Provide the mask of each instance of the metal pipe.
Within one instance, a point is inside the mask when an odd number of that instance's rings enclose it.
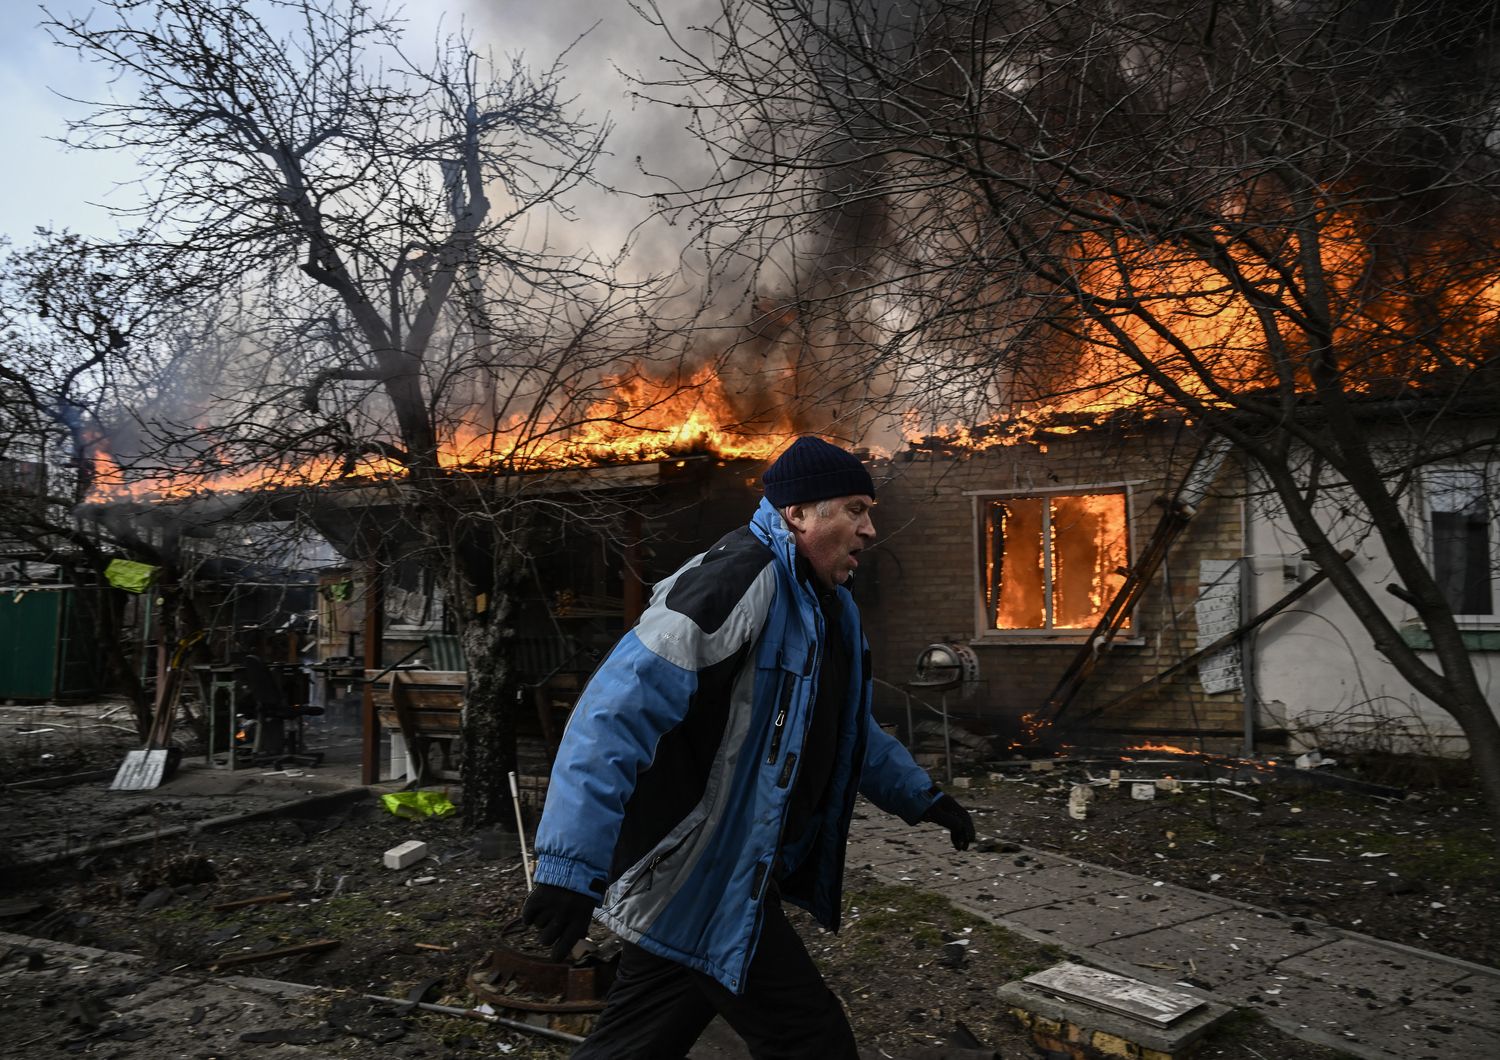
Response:
[[[363,662],[365,671],[379,669],[383,662],[383,649],[385,593],[384,581],[377,557],[377,545],[366,541],[366,554],[364,567],[364,580]],[[366,784],[377,783],[380,778],[379,756],[380,732],[379,715],[375,704],[373,683],[364,684],[362,704],[361,761],[361,783]]]
[[[951,784],[953,780],[953,774],[949,717],[947,706],[947,694],[944,690],[941,700],[944,741],[945,746],[946,782]]]
[[[143,689],[147,680],[149,668],[148,663],[148,654],[152,617],[152,607],[154,595],[153,586],[148,586],[143,601],[144,615],[141,619],[141,632],[139,650],[139,679]]]
[[[515,771],[510,771],[509,776],[509,785],[512,796],[518,831],[518,842],[521,854],[526,885],[529,894],[533,889],[533,881],[531,865],[525,839],[524,826],[520,805],[517,777]]]
[[[1243,719],[1244,734],[1243,738],[1242,755],[1247,758],[1253,757],[1255,750],[1256,718],[1258,711],[1258,700],[1255,677],[1255,650],[1257,636],[1252,621],[1254,617],[1254,601],[1251,596],[1254,584],[1252,560],[1248,555],[1240,558],[1238,569],[1240,577],[1239,596],[1240,607],[1239,622],[1240,628],[1247,629],[1238,646],[1242,685]]]
[[[415,1002],[381,995],[363,994],[364,999],[409,1009],[413,1008],[425,1011],[468,1018],[572,1044],[582,1043],[585,1039],[581,1036],[509,1019],[474,1009],[468,1009],[422,1002]]]

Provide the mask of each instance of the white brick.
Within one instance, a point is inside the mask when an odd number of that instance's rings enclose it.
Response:
[[[407,867],[425,858],[428,853],[427,845],[420,841],[408,841],[385,852],[383,859],[385,867],[393,869],[399,869]]]

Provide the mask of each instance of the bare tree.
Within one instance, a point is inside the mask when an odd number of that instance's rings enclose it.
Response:
[[[119,601],[109,594],[87,591],[103,585],[105,567],[118,555],[157,565],[166,572],[161,589],[176,608],[176,551],[164,542],[148,540],[136,527],[82,517],[81,508],[118,477],[103,444],[126,394],[139,394],[138,380],[161,377],[164,365],[156,360],[152,337],[183,296],[145,256],[129,249],[101,250],[74,234],[42,231],[34,244],[9,254],[0,266],[0,324],[4,337],[0,360],[0,457],[32,472],[6,481],[0,512],[0,534],[25,553],[60,567],[72,582],[85,588],[76,599],[90,616],[104,658],[106,681],[131,699],[138,729],[144,737],[151,720],[149,695],[124,652]]]
[[[706,144],[719,148],[719,180],[678,201],[697,217],[708,248],[726,259],[803,255],[802,284],[776,292],[788,304],[809,299],[848,322],[847,369],[891,373],[899,403],[933,418],[1000,419],[1037,404],[1176,410],[1233,443],[1379,650],[1412,686],[1460,724],[1491,808],[1500,817],[1500,727],[1477,679],[1458,618],[1467,606],[1436,575],[1410,510],[1424,478],[1458,463],[1476,470],[1494,496],[1496,353],[1500,332],[1500,87],[1495,6],[1446,0],[1267,3],[1260,0],[1171,0],[1125,5],[1043,0],[724,0],[717,20],[697,33],[673,28],[653,4],[642,11],[676,42],[677,77],[642,90],[688,110]],[[1394,566],[1397,593],[1431,636],[1431,656],[1409,645],[1395,616],[1339,551],[1357,540],[1377,541]]]
[[[429,59],[414,58],[398,21],[355,0],[281,0],[228,5],[208,0],[105,0],[87,18],[57,17],[47,23],[58,43],[107,68],[120,87],[70,128],[70,142],[83,149],[130,150],[144,166],[139,225],[173,273],[216,289],[241,291],[220,333],[238,355],[197,381],[175,408],[158,405],[142,428],[137,468],[153,461],[163,474],[197,474],[204,485],[267,481],[320,482],[356,473],[400,482],[401,525],[370,532],[363,547],[371,557],[389,559],[392,540],[442,563],[472,669],[464,772],[466,817],[475,822],[510,819],[503,778],[514,763],[513,673],[505,656],[509,584],[523,567],[525,491],[500,483],[506,472],[546,464],[549,449],[597,393],[603,367],[621,357],[621,341],[606,338],[629,312],[605,262],[551,250],[547,226],[569,222],[568,193],[588,184],[607,129],[576,116],[562,89],[563,60],[535,72],[518,58],[494,65],[461,33],[441,38]],[[499,472],[484,485],[462,471],[473,465]]]

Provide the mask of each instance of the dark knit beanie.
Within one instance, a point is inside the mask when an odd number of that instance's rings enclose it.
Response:
[[[857,457],[843,449],[814,436],[801,436],[782,453],[763,475],[765,496],[775,508],[852,495],[875,495],[875,487],[869,472]]]

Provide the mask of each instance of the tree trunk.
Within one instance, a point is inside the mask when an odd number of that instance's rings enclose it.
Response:
[[[479,588],[474,577],[458,573],[465,587],[459,598],[472,606],[462,628],[462,641],[470,674],[463,727],[463,816],[468,827],[477,828],[497,824],[509,830],[516,828],[508,775],[517,770],[517,720],[521,688],[517,680],[513,654],[513,631],[509,625],[516,583],[525,570],[524,535],[512,528],[494,534],[487,547],[492,560],[485,588]]]
[[[1500,821],[1500,722],[1487,702],[1481,695],[1476,702],[1465,703],[1461,709],[1443,704],[1459,723],[1468,741],[1469,756],[1490,814],[1496,821]],[[1500,844],[1500,835],[1495,835],[1495,841]]]
[[[472,619],[461,636],[470,675],[463,722],[462,807],[465,824],[474,829],[498,823],[508,830],[515,830],[515,818],[509,786],[509,774],[516,770],[516,697],[519,691],[509,650],[509,632],[499,614],[491,614],[487,620]]]
[[[150,727],[152,712],[151,698],[124,648],[124,632],[122,624],[122,602],[103,576],[105,562],[96,554],[84,565],[64,565],[68,580],[75,586],[74,603],[87,617],[94,643],[98,646],[103,664],[98,674],[101,690],[126,695],[138,733],[145,740]]]

